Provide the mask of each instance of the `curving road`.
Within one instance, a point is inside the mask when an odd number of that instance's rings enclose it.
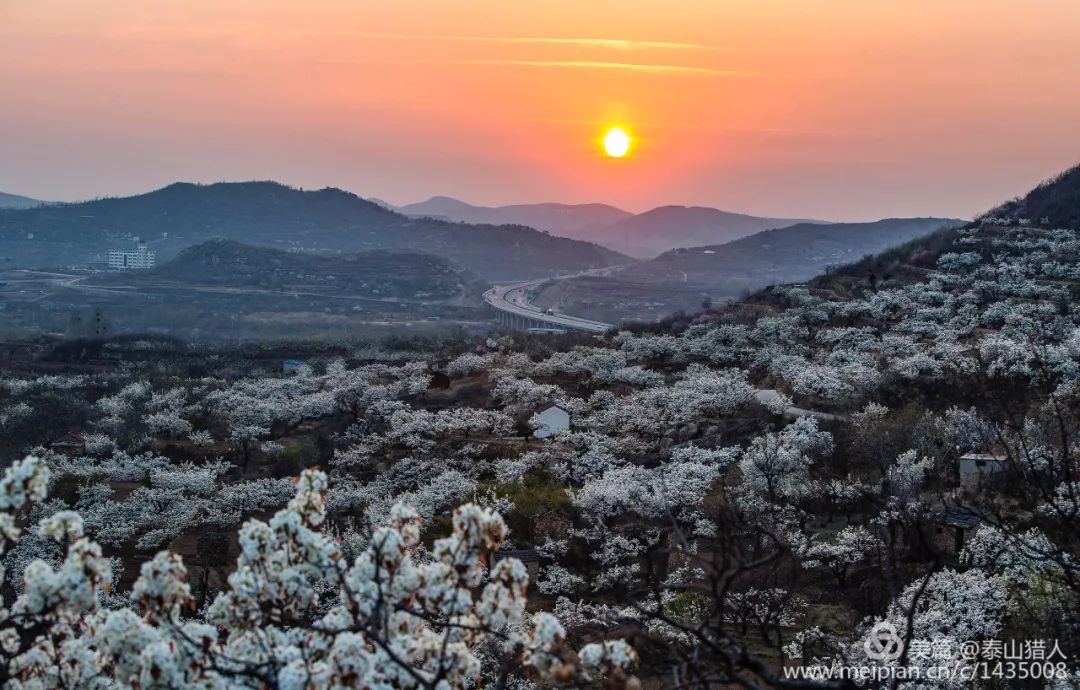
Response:
[[[559,314],[547,314],[529,303],[527,292],[550,279],[540,279],[503,286],[497,286],[484,293],[483,298],[489,305],[503,313],[541,323],[547,327],[598,333],[605,333],[616,325]],[[568,278],[583,275],[596,274],[596,270],[564,277]],[[612,269],[598,269],[607,271]]]

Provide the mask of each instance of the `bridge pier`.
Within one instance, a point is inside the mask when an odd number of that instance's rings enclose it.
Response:
[[[498,309],[493,309],[495,322],[508,330],[518,332],[525,332],[531,328],[551,328],[552,325],[542,320],[532,318],[519,314],[511,313]]]

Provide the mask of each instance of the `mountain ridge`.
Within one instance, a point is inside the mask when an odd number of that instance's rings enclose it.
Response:
[[[582,239],[600,242],[599,234],[606,233],[611,239],[605,246],[613,247],[622,237],[626,245],[646,250],[655,255],[683,246],[697,246],[705,244],[717,244],[738,239],[763,230],[774,229],[799,224],[810,224],[824,222],[807,219],[764,217],[732,212],[705,206],[663,205],[633,216],[603,228],[595,228],[591,234],[582,235]]]
[[[479,206],[448,196],[434,196],[424,201],[395,208],[408,215],[430,217],[462,222],[488,222],[504,224],[521,224],[591,242],[640,258],[651,258],[672,248],[730,241],[762,230],[809,222],[825,222],[810,219],[755,216],[702,206],[664,205],[636,214],[603,203],[567,204],[548,202],[494,206]]]
[[[9,259],[28,267],[57,266],[89,262],[107,250],[139,239],[151,243],[161,262],[175,256],[184,248],[214,237],[280,249],[346,253],[377,249],[417,252],[442,256],[490,280],[538,277],[623,263],[627,258],[603,247],[521,226],[469,225],[438,220],[410,218],[336,187],[305,191],[272,181],[199,184],[179,182],[139,195],[19,209],[0,209],[0,236]]]
[[[395,207],[400,212],[410,216],[432,217],[460,222],[519,225],[524,225],[552,233],[566,233],[597,225],[607,224],[634,215],[629,212],[607,204],[598,203],[568,204],[553,202],[491,206],[474,205],[449,196],[434,196],[424,201]]]

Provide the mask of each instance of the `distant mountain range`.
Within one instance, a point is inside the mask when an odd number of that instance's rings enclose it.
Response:
[[[0,208],[9,208],[18,209],[35,207],[45,203],[39,200],[24,196],[0,192]]]
[[[152,276],[191,282],[191,274],[168,275],[167,271],[199,269],[206,284],[269,285],[274,289],[293,289],[293,285],[342,286],[360,293],[382,283],[390,295],[442,294],[477,281],[506,282],[580,272],[597,267],[627,265],[610,279],[623,286],[606,294],[620,305],[651,301],[658,310],[668,300],[649,293],[661,285],[683,302],[703,296],[726,297],[769,284],[805,280],[829,266],[848,263],[961,221],[938,218],[889,219],[871,223],[830,223],[750,216],[701,207],[663,206],[636,216],[607,205],[533,204],[484,209],[441,197],[396,211],[336,188],[305,191],[270,182],[200,184],[178,183],[143,195],[0,210],[0,267],[60,268],[100,262],[109,249],[134,246],[136,238],[151,245],[161,266]],[[1056,202],[1040,205],[1035,194],[998,210],[1001,215],[1038,214],[1066,220],[1075,207]],[[686,244],[639,263],[598,243],[636,247],[639,254]],[[604,278],[594,278],[587,293],[574,293],[595,303]],[[1074,170],[1053,183],[1072,190],[1080,176]],[[431,283],[440,275],[456,288],[435,288]],[[475,221],[436,219],[457,214]],[[556,236],[563,231],[595,242]],[[545,226],[550,230],[527,228],[522,221]],[[366,274],[378,276],[372,284],[364,283]],[[517,223],[493,225],[479,220]]]
[[[391,252],[383,250],[328,256],[251,246],[230,240],[211,240],[186,249],[173,259],[149,270],[104,274],[94,284],[174,284],[186,286],[249,288],[315,295],[326,293],[342,296],[411,301],[451,301],[480,303],[480,294],[490,286],[474,274],[443,258],[426,254]]]
[[[632,217],[631,213],[606,204],[575,204],[544,203],[511,205],[494,207],[476,206],[449,197],[437,196],[426,201],[398,207],[397,211],[412,216],[424,216],[460,222],[502,225],[523,225],[553,233],[577,238],[579,230],[606,225]]]
[[[431,219],[407,217],[337,188],[304,191],[271,182],[201,184],[179,183],[142,195],[20,209],[0,209],[0,260],[8,266],[52,267],[87,264],[110,249],[133,244],[135,237],[149,243],[162,262],[191,246],[216,237],[276,249],[329,253],[353,253],[378,249],[438,255],[493,281],[546,276],[624,263],[627,257],[594,244],[555,236],[524,226],[471,225]]]
[[[852,263],[866,256],[923,236],[941,228],[961,226],[965,221],[945,218],[900,218],[864,223],[803,223],[775,230],[767,230],[723,244],[671,250],[650,261],[631,266],[618,274],[619,279],[652,282],[680,282],[715,289],[720,287],[726,295],[771,284],[804,280],[820,273],[828,267]]]
[[[707,207],[663,206],[621,220],[606,226],[589,228],[574,237],[599,243],[612,248],[625,246],[625,252],[635,256],[653,256],[675,248],[725,243],[765,230],[785,227],[801,223],[813,223],[818,221],[802,219],[767,218],[729,212]]]
[[[397,207],[398,211],[407,215],[473,223],[518,224],[603,245],[611,249],[640,258],[651,258],[672,248],[727,242],[762,230],[783,227],[805,222],[816,222],[805,219],[767,218],[729,212],[706,207],[664,206],[636,215],[606,204],[576,204],[541,203],[491,207],[477,206],[452,198],[439,196],[423,202]]]
[[[939,218],[912,218],[908,219],[890,219],[869,223],[805,223],[774,230],[766,230],[727,243],[671,250],[652,260],[636,263],[605,277],[589,276],[545,283],[533,300],[543,308],[552,307],[577,316],[615,322],[626,320],[652,321],[680,310],[693,312],[704,302],[726,300],[773,284],[799,282],[819,274],[828,267],[855,262],[866,256],[930,234],[941,228],[961,226],[963,221]]]

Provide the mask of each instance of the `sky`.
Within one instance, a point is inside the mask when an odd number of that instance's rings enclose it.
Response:
[[[542,3],[475,0],[0,0],[0,191],[59,201],[144,192],[177,181],[272,179],[304,188],[332,186],[399,204],[443,194],[487,205],[544,201],[611,203],[635,212],[665,204],[705,205],[762,215],[848,220],[921,215],[970,217],[1080,161],[1080,1],[1067,0],[546,0]],[[629,155],[619,160],[604,156],[598,142],[606,126],[619,123],[635,138]]]

